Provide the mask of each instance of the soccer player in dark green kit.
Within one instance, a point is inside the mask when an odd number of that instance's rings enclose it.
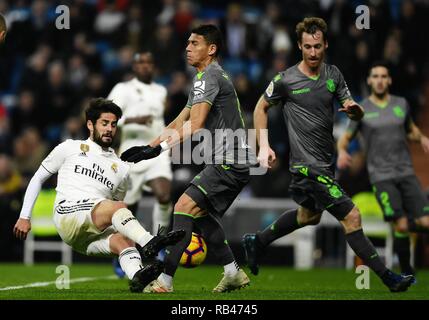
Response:
[[[371,89],[371,95],[361,102],[366,111],[364,118],[360,121],[350,121],[347,131],[342,135],[338,142],[338,157],[337,164],[340,169],[346,168],[350,163],[351,158],[347,151],[348,145],[359,131],[362,135],[367,153],[367,163],[369,178],[378,201],[382,209],[385,221],[391,222],[394,232],[394,251],[398,256],[402,273],[414,275],[414,271],[410,263],[410,248],[409,231],[427,233],[429,229],[429,204],[415,175],[409,150],[407,140],[419,142],[424,152],[429,153],[429,140],[411,120],[408,102],[402,97],[396,96],[389,93],[389,87],[392,82],[387,65],[382,62],[375,62],[370,69],[367,82]]]
[[[259,147],[258,159],[261,165],[269,168],[275,159],[275,153],[270,147],[266,133],[267,125],[267,111],[273,104],[281,104],[287,124],[290,148],[290,170],[292,174],[292,181],[290,187],[294,200],[300,205],[298,209],[286,211],[278,220],[261,232],[244,235],[243,240],[247,261],[252,273],[257,274],[259,258],[263,255],[265,247],[275,240],[304,226],[318,224],[323,211],[326,210],[339,220],[344,229],[347,242],[354,251],[382,280],[391,291],[406,291],[411,282],[410,277],[403,277],[388,270],[378,255],[373,245],[364,234],[362,230],[360,213],[351,200],[334,179],[334,140],[332,135],[334,118],[334,99],[339,101],[342,106],[338,111],[345,112],[350,119],[359,120],[364,116],[363,108],[353,101],[344,79],[337,67],[324,63],[324,57],[328,44],[326,36],[327,26],[322,18],[306,18],[296,26],[298,45],[302,53],[302,61],[274,77],[257,103],[254,113],[254,121]]]
[[[214,293],[231,291],[248,285],[250,281],[244,271],[238,267],[232,252],[226,240],[225,234],[219,220],[250,179],[250,166],[256,163],[256,157],[246,143],[247,137],[238,99],[231,80],[218,63],[217,57],[222,45],[221,34],[217,27],[210,25],[203,25],[192,30],[186,50],[188,63],[197,69],[189,95],[187,105],[173,122],[165,128],[174,134],[167,137],[163,134],[147,146],[131,147],[120,156],[123,161],[136,162],[158,156],[161,152],[183,141],[196,132],[208,133],[204,137],[204,159],[206,166],[191,182],[188,188],[179,199],[174,208],[173,230],[182,229],[187,232],[183,240],[173,247],[169,247],[165,260],[165,271],[145,289],[145,292],[173,292],[173,278],[183,252],[190,242],[194,224],[200,229],[210,248],[224,267],[224,276],[213,290]]]

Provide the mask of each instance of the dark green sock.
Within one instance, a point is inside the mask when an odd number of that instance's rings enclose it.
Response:
[[[398,256],[399,261],[401,270],[402,273],[409,274],[413,274],[413,269],[410,263],[410,243],[409,234],[407,233],[402,233],[394,231],[394,241],[393,243],[394,251]]]
[[[165,265],[165,273],[173,277],[179,264],[180,259],[184,251],[187,247],[191,240],[194,223],[193,216],[189,214],[178,212],[174,212],[173,230],[185,230],[186,234],[176,245],[168,247],[167,250],[167,254],[164,261]]]
[[[362,228],[345,235],[348,243],[358,257],[360,257],[369,268],[370,268],[380,277],[388,270],[377,253],[373,245],[370,241],[364,234]]]
[[[229,264],[235,260],[234,256],[230,247],[226,239],[225,233],[223,228],[219,221],[209,214],[205,216],[194,219],[195,224],[201,231],[202,235],[207,242],[208,246],[222,265],[226,265]]]
[[[275,240],[283,236],[288,234],[301,227],[298,223],[297,218],[297,209],[292,209],[294,210],[289,210],[285,212],[274,222],[264,230],[258,234],[258,238],[262,245],[266,246]]]

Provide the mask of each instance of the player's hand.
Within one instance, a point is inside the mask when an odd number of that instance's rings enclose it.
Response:
[[[345,112],[349,118],[350,119],[356,121],[358,121],[362,119],[364,115],[364,111],[363,107],[356,103],[355,101],[351,100],[346,100],[348,101],[344,102],[343,107],[338,110],[341,112]]]
[[[422,136],[420,141],[423,151],[427,154],[429,154],[429,138],[425,137],[427,136]]]
[[[261,148],[258,155],[258,161],[262,167],[267,168],[271,168],[271,165],[275,162],[276,158],[275,152],[269,147],[265,148]]]
[[[346,151],[340,151],[338,155],[337,163],[337,167],[340,169],[344,169],[350,166],[351,164],[352,158],[348,152]]]
[[[31,223],[29,219],[27,219],[19,218],[15,225],[13,229],[14,236],[21,240],[25,240],[26,239],[28,234],[31,229]]]
[[[153,147],[147,145],[145,146],[137,146],[130,148],[121,154],[120,158],[124,161],[136,163],[140,161],[145,160],[151,159],[156,157],[161,153],[162,149],[160,145]]]

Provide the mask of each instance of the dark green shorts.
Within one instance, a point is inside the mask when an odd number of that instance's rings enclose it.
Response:
[[[401,217],[405,217],[415,219],[429,214],[429,202],[423,192],[418,180],[415,175],[405,177],[386,180],[374,183],[373,187],[377,200],[381,207],[383,212],[385,221],[393,221]]]
[[[233,165],[207,165],[191,182],[185,193],[195,201],[200,208],[205,210],[220,217],[224,214],[244,187],[250,180],[249,167],[241,165]]]
[[[343,220],[346,215],[353,209],[354,205],[350,198],[339,185],[332,176],[332,174],[327,170],[311,168],[303,166],[296,166],[291,168],[292,176],[292,181],[290,185],[290,189],[293,199],[300,205],[316,213],[321,213],[326,210],[339,220]]]

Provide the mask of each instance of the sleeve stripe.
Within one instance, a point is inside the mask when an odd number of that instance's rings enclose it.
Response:
[[[207,100],[202,100],[204,101],[201,101],[193,103],[193,105],[192,106],[200,103],[205,102],[208,104],[210,105],[208,106],[212,106],[212,102],[211,102]]]
[[[53,173],[49,170],[42,164],[41,163],[41,167],[42,167],[48,172],[51,174],[55,174]]]

